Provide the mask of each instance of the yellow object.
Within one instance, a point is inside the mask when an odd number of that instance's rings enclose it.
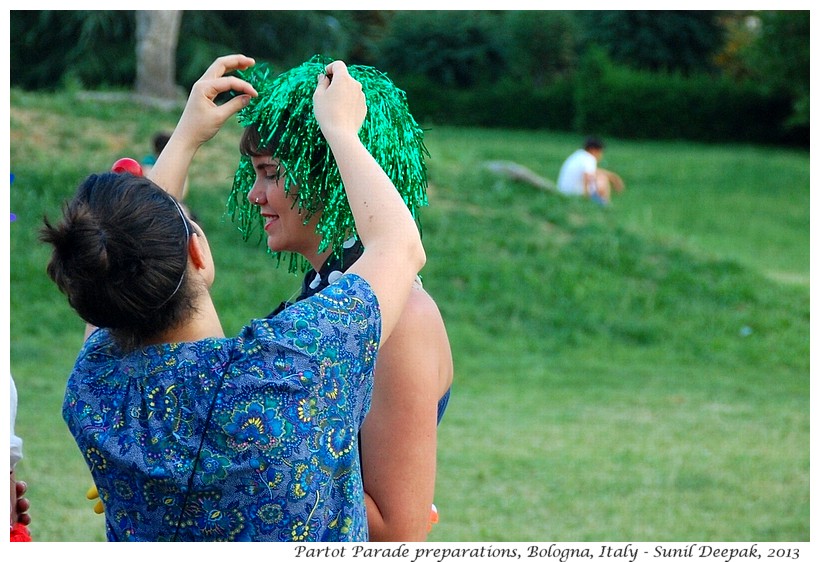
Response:
[[[99,498],[99,494],[97,489],[95,485],[92,485],[86,494],[86,498],[89,500],[98,500],[93,507],[94,512],[98,514],[104,514],[104,506],[102,502]]]

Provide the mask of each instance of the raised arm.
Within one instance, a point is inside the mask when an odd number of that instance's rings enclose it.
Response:
[[[358,234],[365,249],[362,256],[347,270],[364,278],[371,285],[379,302],[382,318],[381,343],[385,341],[395,326],[407,300],[413,279],[423,266],[426,258],[418,230],[410,212],[390,179],[360,141],[358,133],[366,114],[365,100],[360,84],[349,75],[346,64],[336,61],[326,67],[326,75],[319,75],[317,88],[314,94],[314,108],[317,120],[336,160],[354,218]]]
[[[157,161],[146,176],[159,186],[178,199],[182,198],[189,167],[199,147],[214,136],[229,117],[247,105],[250,96],[256,96],[257,92],[250,84],[238,78],[223,76],[229,71],[248,68],[254,64],[254,59],[237,54],[221,57],[215,60],[193,87],[182,115],[168,143],[159,156]],[[241,93],[221,106],[213,102],[218,94],[230,90]],[[97,328],[90,324],[86,324],[83,340],[87,339]]]
[[[168,142],[155,163],[147,175],[155,183],[177,198],[181,200],[189,167],[198,149],[206,142],[215,136],[227,119],[246,106],[250,98],[258,94],[250,84],[234,76],[225,76],[229,71],[246,69],[254,64],[254,59],[238,54],[217,58],[193,86],[183,113]],[[214,102],[218,94],[232,90],[239,94],[220,106]]]

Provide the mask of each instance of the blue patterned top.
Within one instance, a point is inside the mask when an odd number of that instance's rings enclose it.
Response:
[[[105,506],[107,537],[109,541],[366,541],[368,537],[358,450],[358,430],[369,408],[381,323],[377,301],[365,279],[347,274],[336,283],[272,319],[254,320],[235,338],[211,338],[193,342],[152,345],[124,355],[106,330],[97,330],[86,340],[68,382],[62,414],[87,462]]]

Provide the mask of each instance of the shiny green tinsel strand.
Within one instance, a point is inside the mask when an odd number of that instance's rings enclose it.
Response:
[[[322,212],[316,230],[321,236],[319,253],[330,247],[340,254],[343,242],[355,233],[355,225],[337,167],[313,113],[313,96],[317,77],[333,59],[316,55],[304,64],[276,76],[267,64],[262,63],[238,74],[253,85],[259,94],[239,114],[239,122],[244,127],[253,126],[259,128],[264,144],[268,146],[284,170],[286,191],[299,186],[297,203],[307,221],[313,213]],[[420,227],[419,208],[427,205],[427,175],[425,159],[429,154],[423,142],[423,131],[409,112],[405,92],[395,86],[385,74],[372,67],[353,65],[349,67],[350,74],[361,83],[366,99],[368,112],[359,134],[362,142],[393,182]],[[241,156],[227,205],[228,210],[246,241],[258,227],[260,240],[263,235],[261,215],[247,197],[256,178],[249,156]],[[291,255],[289,271],[300,269]],[[308,265],[302,260],[302,270]]]

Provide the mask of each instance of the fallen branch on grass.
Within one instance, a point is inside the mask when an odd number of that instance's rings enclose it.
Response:
[[[541,176],[524,166],[512,161],[497,160],[485,162],[484,167],[491,172],[497,175],[503,176],[513,180],[529,184],[539,189],[547,191],[555,191],[555,185],[552,181]]]

